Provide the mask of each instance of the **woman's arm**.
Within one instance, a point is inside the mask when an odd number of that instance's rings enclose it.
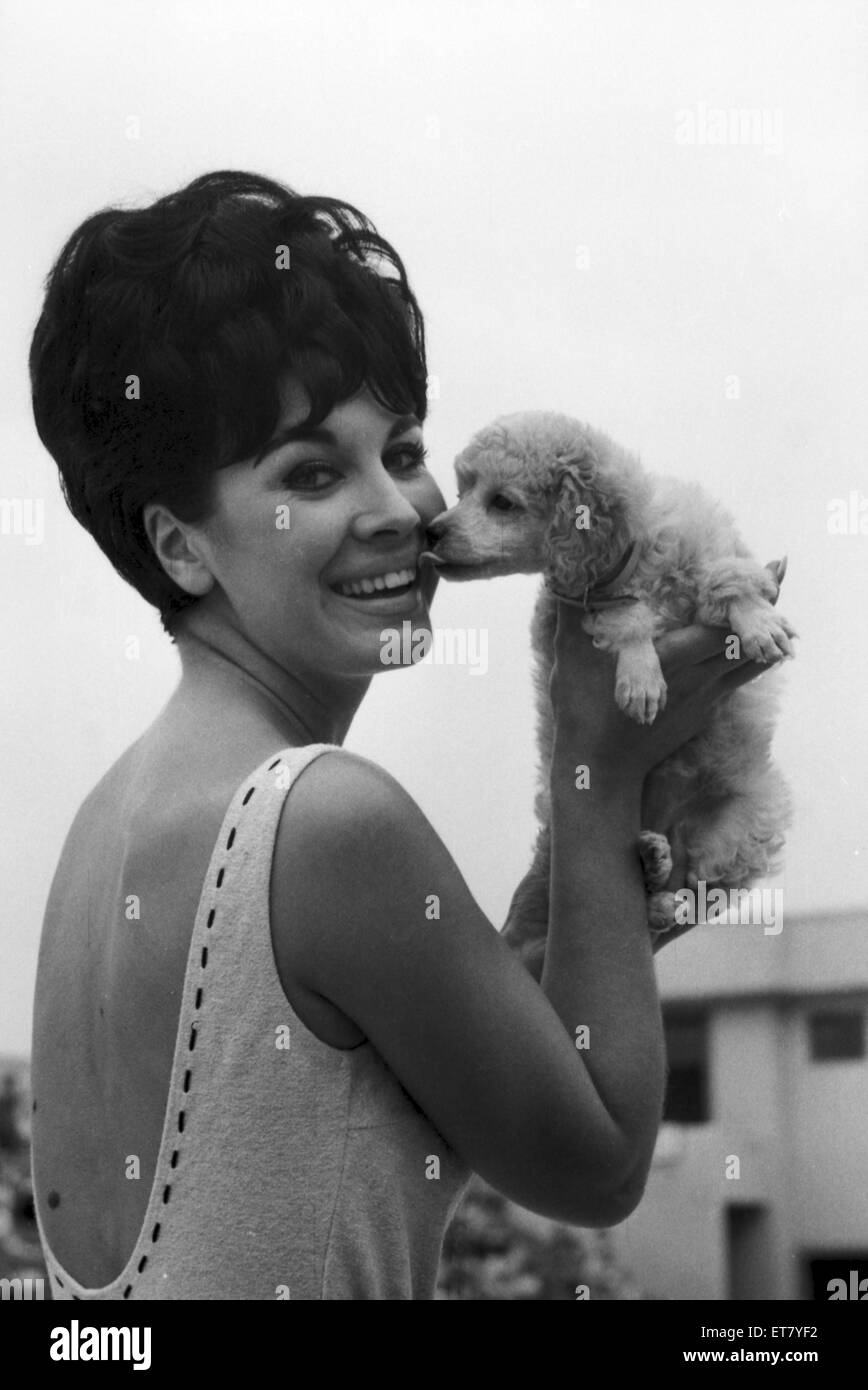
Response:
[[[636,730],[636,748],[623,748],[617,783],[601,776],[589,802],[567,785],[567,766],[589,761],[594,768],[611,735],[610,665],[581,633],[589,651],[594,717],[583,711],[581,754],[577,753],[571,715],[562,717],[553,767],[553,910],[543,989],[536,985],[477,905],[447,849],[411,797],[382,769],[341,749],[324,755],[305,768],[285,804],[276,842],[272,883],[272,929],[281,971],[331,1002],[356,1023],[448,1145],[473,1169],[510,1198],[545,1215],[581,1225],[612,1225],[628,1216],[640,1197],[662,1089],[662,1052],[641,880],[625,866],[635,835],[639,791],[643,761],[657,761],[701,726],[709,700],[707,671],[670,683],[671,706],[654,730]],[[576,1026],[590,1026],[589,1048],[576,1048]],[[576,832],[585,847],[574,853]],[[682,661],[696,660],[692,647]]]
[[[647,920],[647,899],[636,844],[640,828],[641,782],[629,766],[604,766],[589,755],[579,727],[560,723],[555,736],[551,776],[551,895],[548,936],[540,985],[577,1048],[612,1121],[613,1159],[640,1178],[635,1200],[640,1198],[662,1111],[665,1065],[662,1027]],[[576,769],[581,763],[589,767],[590,785],[577,789]]]
[[[569,1031],[582,1039],[584,1062],[619,1132],[630,1137],[635,1159],[630,1178],[640,1196],[652,1156],[663,1105],[665,1059],[660,1008],[653,965],[644,879],[636,847],[641,824],[642,790],[648,772],[690,738],[706,721],[709,704],[766,669],[751,661],[731,662],[721,652],[726,634],[698,627],[663,637],[657,648],[669,679],[669,705],[650,729],[624,717],[611,700],[611,666],[595,662],[592,647],[578,625],[576,611],[560,606],[551,689],[555,730],[551,772],[551,857],[549,928],[540,985]]]
[[[622,1175],[636,1158],[631,1137],[620,1132],[559,1015],[478,907],[451,856],[415,802],[383,769],[343,750],[322,755],[304,770],[286,801],[276,840],[272,886],[272,931],[281,973],[332,1002],[357,1024],[440,1135],[468,1166],[514,1201],[553,1218],[583,1225],[611,1225],[627,1216],[634,1194],[624,1190]]]

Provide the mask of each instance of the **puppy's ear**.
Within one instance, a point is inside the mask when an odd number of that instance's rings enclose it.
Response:
[[[579,456],[561,463],[556,470],[556,492],[553,513],[544,544],[544,573],[555,589],[568,596],[580,597],[613,562],[619,549],[619,543],[626,530],[621,499],[605,486],[595,454],[589,446]]]

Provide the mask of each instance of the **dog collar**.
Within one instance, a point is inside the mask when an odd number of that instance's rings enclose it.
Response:
[[[590,611],[626,603],[634,603],[639,601],[639,595],[621,591],[636,569],[639,558],[639,551],[636,541],[631,541],[623,554],[615,564],[601,576],[592,587],[587,585],[580,599],[561,594],[552,584],[547,584],[551,592],[561,601]]]

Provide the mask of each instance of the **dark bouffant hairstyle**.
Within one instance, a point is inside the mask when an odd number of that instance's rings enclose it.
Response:
[[[196,600],[173,582],[156,557],[143,526],[143,509],[149,501],[162,501],[184,522],[195,523],[209,515],[214,470],[259,453],[273,433],[280,414],[279,383],[290,370],[301,380],[310,398],[309,424],[317,425],[340,403],[366,385],[384,408],[425,419],[427,374],[423,318],[397,253],[358,209],[334,198],[302,195],[270,179],[240,171],[211,172],[141,210],[107,209],[88,218],[70,237],[47,278],[44,306],[34,334],[29,360],[34,415],[40,438],[59,466],[63,495],[73,515],[91,533],[119,573],[159,610],[164,629],[174,636],[177,615]]]

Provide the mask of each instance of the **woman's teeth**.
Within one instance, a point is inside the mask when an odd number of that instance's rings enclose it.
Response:
[[[336,585],[338,592],[345,596],[360,597],[390,590],[406,587],[416,579],[416,569],[404,569],[404,570],[389,572],[381,576]]]

